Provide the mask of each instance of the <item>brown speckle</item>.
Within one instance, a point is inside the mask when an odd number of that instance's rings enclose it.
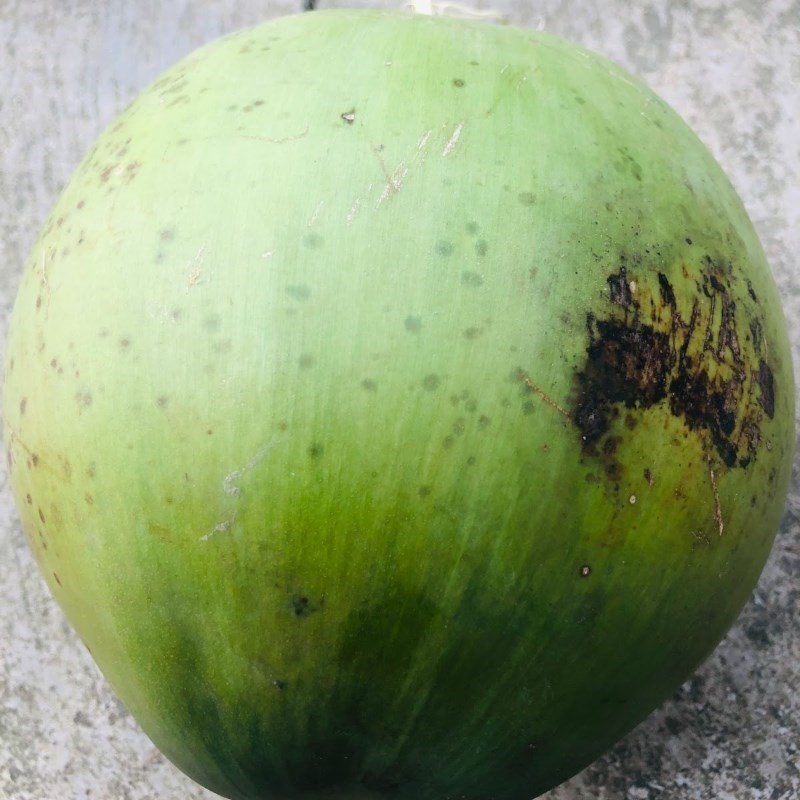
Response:
[[[316,459],[320,458],[324,453],[324,447],[321,443],[315,442],[310,445],[308,449],[308,454],[310,458]]]
[[[453,86],[457,88],[463,88],[465,84],[464,80],[460,78],[454,78],[452,81]]]
[[[470,271],[463,271],[461,280],[462,284],[471,288],[478,288],[482,286],[484,282],[483,277],[478,273]]]
[[[20,415],[24,415],[26,410],[27,403],[27,399],[26,397],[22,397],[20,401],[19,406]]]
[[[368,379],[364,379],[361,383],[361,387],[365,390],[371,392],[375,392],[377,389],[377,384],[374,380]]]
[[[422,384],[423,388],[428,391],[435,391],[440,386],[441,380],[439,376],[435,374],[429,374],[424,377]]]
[[[355,109],[353,108],[348,111],[341,114],[341,119],[348,124],[352,125],[355,119]]]
[[[418,333],[421,328],[421,321],[419,317],[412,316],[408,316],[405,320],[404,325],[406,330],[411,333]]]
[[[44,514],[41,508],[38,508],[38,515],[40,519],[40,521],[44,524],[46,524],[46,519]]]

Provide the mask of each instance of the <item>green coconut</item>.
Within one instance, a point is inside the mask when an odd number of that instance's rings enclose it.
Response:
[[[63,192],[32,251],[15,306],[7,351],[4,422],[13,489],[30,545],[53,593],[111,684],[159,749],[195,780],[230,799],[276,799],[526,800],[579,771],[661,703],[711,651],[738,614],[762,568],[782,512],[793,447],[793,377],[779,296],[741,200],[709,153],[670,108],[620,67],[541,32],[394,13],[347,11],[289,17],[223,39],[190,55],[148,88],[102,135]]]

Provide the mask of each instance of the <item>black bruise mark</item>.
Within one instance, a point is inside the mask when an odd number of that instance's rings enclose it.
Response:
[[[772,370],[763,358],[759,361],[759,368],[754,377],[761,391],[759,402],[762,407],[770,419],[774,418],[775,407],[774,392],[774,376]]]
[[[291,599],[291,608],[296,618],[305,618],[318,611],[324,606],[324,598],[320,598],[318,602],[312,602],[307,595],[296,594]]]
[[[614,320],[595,320],[591,315],[588,320],[590,339],[585,369],[577,375],[579,398],[572,416],[581,433],[584,449],[591,451],[608,430],[613,418],[613,406],[619,402],[630,408],[654,405],[665,398],[667,386],[667,376],[674,365],[674,357],[670,350],[669,335],[654,330],[651,326]]]
[[[627,279],[627,272],[624,266],[620,268],[619,273],[608,276],[607,281],[609,286],[611,303],[627,308],[632,304],[633,298],[630,286]]]
[[[743,350],[736,329],[736,304],[732,295],[730,265],[723,267],[706,255],[689,319],[682,318],[672,285],[664,273],[657,273],[660,304],[649,299],[649,319],[643,321],[642,303],[634,295],[625,265],[607,278],[611,305],[620,308],[605,320],[587,315],[589,339],[584,367],[577,375],[571,417],[580,432],[584,453],[602,460],[608,477],[616,482],[621,476],[621,465],[615,460],[621,437],[607,435],[620,415],[620,408],[643,410],[665,401],[672,415],[683,419],[688,429],[700,433],[709,458],[712,450],[728,468],[748,466],[754,459],[761,440],[759,407],[772,419],[775,412],[774,374],[761,354],[762,324],[756,316],[750,315],[751,348]]]
[[[658,276],[659,286],[662,303],[667,306],[677,309],[677,306],[673,288],[664,274],[659,271]]]

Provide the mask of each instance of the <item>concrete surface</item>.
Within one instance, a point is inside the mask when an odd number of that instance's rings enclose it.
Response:
[[[500,9],[516,24],[547,29],[603,53],[639,75],[679,111],[716,155],[740,192],[762,238],[783,297],[794,344],[795,370],[800,364],[800,3],[795,0],[683,0],[640,3],[623,0],[481,0],[479,7]],[[301,8],[299,0],[0,0],[0,327],[4,332],[23,261],[51,204],[94,138],[137,91],[182,55],[220,34]],[[672,800],[796,800],[800,793],[800,485],[797,463],[787,511],[767,568],[741,619],[713,656],[675,696],[601,760],[547,796],[548,800]],[[48,593],[24,541],[2,472],[0,476],[0,797],[10,800],[165,800],[213,798],[167,764],[120,705]],[[320,1],[320,5],[394,5],[390,3]]]

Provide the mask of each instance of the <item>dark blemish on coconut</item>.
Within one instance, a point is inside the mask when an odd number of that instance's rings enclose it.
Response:
[[[526,400],[522,405],[522,410],[525,415],[532,415],[536,409],[532,400]]]
[[[648,467],[643,470],[643,476],[649,487],[652,487],[654,484],[654,479],[651,471]]]
[[[98,333],[99,338],[106,338],[109,334],[109,330],[105,328],[102,328]]]
[[[754,302],[759,302],[753,288],[752,283],[749,279],[746,281],[747,285],[748,293]]]
[[[610,450],[603,443],[621,410],[640,411],[665,402],[671,414],[685,423],[687,436],[690,430],[699,434],[708,462],[717,457],[727,468],[745,467],[754,459],[758,447],[761,413],[774,414],[774,376],[767,362],[742,346],[737,333],[732,269],[705,255],[700,276],[692,280],[697,287],[689,314],[679,309],[674,289],[664,273],[657,273],[658,288],[652,287],[648,302],[644,302],[646,278],[641,279],[642,292],[630,292],[630,271],[622,267],[608,279],[612,312],[607,319],[587,315],[588,344],[584,368],[576,374],[573,406],[570,416],[580,432],[584,453],[604,460],[608,476],[618,480],[621,466],[613,459],[616,444]]]
[[[371,392],[375,392],[377,389],[377,384],[374,380],[368,379],[364,379],[361,383],[361,387],[365,390]]]
[[[311,295],[311,291],[309,287],[304,285],[291,285],[286,287],[286,293],[293,299],[299,301],[305,301],[309,299]]]
[[[457,88],[463,88],[465,84],[464,80],[460,78],[454,78],[452,81],[452,85]]]
[[[466,465],[469,466],[473,466],[476,462],[476,457],[474,456],[469,456],[466,461]]]
[[[693,244],[693,239],[692,241],[691,237],[686,237],[685,240],[686,244],[691,245]]]
[[[310,458],[316,459],[320,458],[324,453],[324,445],[315,442],[310,445],[308,449],[308,454]]]
[[[63,587],[60,579],[58,575],[54,570],[52,573],[55,580],[59,586],[59,587]]]
[[[479,327],[473,326],[464,330],[463,334],[466,339],[471,340],[477,339],[482,333],[483,329]]]
[[[442,445],[443,449],[450,449],[455,442],[454,436],[448,435],[443,440]]]
[[[349,125],[352,125],[355,119],[355,110],[354,108],[350,110],[341,114],[340,116],[343,121]]]
[[[410,316],[405,319],[404,324],[406,330],[411,333],[418,333],[421,328],[421,318],[413,316]]]
[[[488,252],[488,243],[484,240],[480,240],[476,243],[475,248],[476,252],[479,257],[485,257]]]
[[[315,361],[314,356],[310,354],[304,353],[299,357],[298,362],[299,367],[304,370],[309,369],[314,365]]]
[[[477,235],[479,228],[477,222],[471,221],[466,224],[465,228],[467,233],[471,235]]]
[[[129,338],[125,337],[119,340],[119,346],[122,351],[128,351],[131,345],[131,341]]]
[[[40,521],[44,524],[46,524],[46,519],[44,514],[41,508],[38,508],[38,515],[40,519]]]
[[[583,578],[589,577],[592,571],[590,565],[582,565],[579,569],[579,576]]]
[[[452,430],[454,436],[459,436],[463,435],[466,429],[466,420],[463,418],[459,418],[453,423]]]
[[[465,401],[465,410],[470,413],[474,413],[477,409],[477,401],[471,398]]]
[[[87,478],[94,479],[96,475],[96,466],[94,462],[91,462],[87,467],[86,472]]]
[[[215,352],[220,354],[229,352],[232,348],[232,340],[229,338],[217,341],[212,344],[212,350]]]
[[[41,296],[37,295],[35,303],[35,307],[38,311],[40,309],[42,304],[42,300]]]
[[[175,237],[175,232],[173,228],[168,228],[160,231],[159,237],[161,242],[165,243],[172,242]]]
[[[227,110],[230,111],[236,111],[238,108],[238,106],[234,104],[232,104],[227,106]]]
[[[19,406],[20,415],[24,415],[25,413],[26,408],[27,404],[27,399],[26,397],[22,397],[20,401]]]
[[[518,194],[518,199],[521,204],[526,206],[530,206],[534,205],[536,201],[536,197],[533,193],[529,192],[522,192]]]
[[[478,288],[482,286],[484,282],[483,278],[480,274],[470,271],[466,271],[462,273],[461,280],[462,284],[471,288]]]
[[[281,692],[286,690],[289,684],[284,680],[280,679],[276,679],[272,681],[272,685]]]
[[[441,240],[436,243],[436,252],[438,255],[446,257],[451,255],[454,251],[454,247],[452,243],[444,240]]]
[[[431,493],[431,487],[427,485],[423,485],[419,487],[418,492],[419,496],[423,498],[428,497]]]
[[[319,249],[322,245],[324,241],[323,237],[318,234],[314,233],[310,233],[303,237],[303,244],[310,249]]]
[[[422,385],[425,390],[430,391],[435,391],[440,386],[441,380],[439,376],[435,374],[428,374],[422,381]]]
[[[167,408],[168,403],[168,397],[165,395],[161,395],[156,398],[156,406],[161,409]]]
[[[171,318],[175,323],[181,320],[183,316],[183,311],[179,308],[174,308],[170,314]]]

